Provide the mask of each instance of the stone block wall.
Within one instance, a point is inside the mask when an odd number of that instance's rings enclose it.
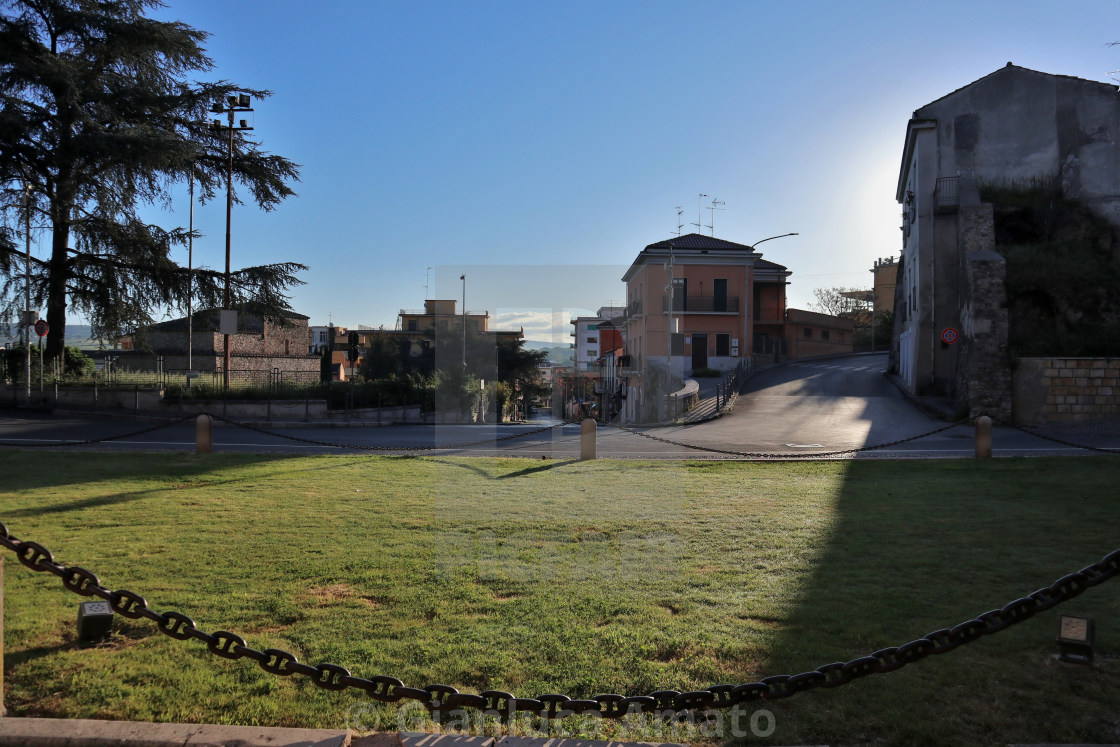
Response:
[[[1042,388],[1041,417],[1042,422],[1090,420],[1120,416],[1120,358],[1042,358],[1040,367],[1039,384]]]
[[[994,251],[994,227],[991,204],[961,207],[959,225],[959,245],[963,256],[962,271],[958,279],[961,305],[959,312],[961,338],[957,343],[954,390],[957,404],[966,408],[970,417],[985,415],[1006,419],[1012,416],[1012,379],[1009,367],[1008,346],[1009,319],[1007,314],[1005,281],[1006,265],[1004,258]]]

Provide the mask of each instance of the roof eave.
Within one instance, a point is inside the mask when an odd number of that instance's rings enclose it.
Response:
[[[914,118],[908,121],[903,155],[896,190],[896,201],[901,204],[904,199],[907,177],[914,151],[918,131],[935,128],[937,123],[936,119],[920,119]]]

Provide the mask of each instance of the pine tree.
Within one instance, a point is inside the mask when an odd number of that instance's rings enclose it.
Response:
[[[197,306],[221,306],[225,272],[195,269],[192,284],[187,269],[171,258],[171,247],[185,243],[187,230],[146,224],[138,212],[148,205],[168,205],[172,186],[185,183],[192,173],[202,202],[224,194],[229,135],[207,128],[209,107],[241,92],[264,98],[268,91],[246,89],[225,81],[196,83],[188,78],[214,68],[202,45],[209,34],[182,23],[157,21],[145,15],[159,0],[0,0],[0,206],[7,224],[0,228],[0,273],[4,280],[2,291],[8,312],[21,307],[24,277],[21,231],[25,201],[29,200],[32,224],[48,226],[51,242],[46,257],[32,260],[32,306],[45,303],[50,331],[45,352],[51,359],[62,353],[67,306],[86,314],[97,337],[110,337],[151,322],[153,308],[185,307],[191,285]],[[298,179],[298,165],[261,149],[261,144],[237,132],[234,153],[234,187],[266,211],[294,193],[288,184]],[[294,274],[307,268],[298,263],[282,262],[235,271],[231,284],[235,305],[253,302],[273,319],[289,308],[286,290],[300,282]]]

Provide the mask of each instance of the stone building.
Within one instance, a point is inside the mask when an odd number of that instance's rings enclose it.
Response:
[[[995,251],[993,206],[980,203],[980,186],[1027,186],[1039,180],[1059,180],[1065,197],[1082,203],[1115,225],[1120,225],[1120,98],[1115,85],[1030,70],[1010,64],[915,111],[907,129],[895,198],[902,206],[903,250],[898,272],[893,363],[906,387],[917,394],[945,394],[970,412],[1010,417],[1011,395],[1003,258]]]
[[[231,361],[230,372],[232,379],[267,382],[275,371],[285,380],[316,380],[319,374],[319,356],[309,354],[310,333],[307,316],[291,312],[286,314],[284,324],[264,319],[261,314],[250,311],[238,314],[238,333],[230,336]],[[220,309],[195,312],[191,326],[185,317],[156,324],[133,335],[134,350],[119,355],[116,365],[140,370],[155,369],[159,364],[165,372],[193,370],[202,373],[222,371],[224,360],[224,336],[219,329]],[[191,354],[188,358],[188,339]]]

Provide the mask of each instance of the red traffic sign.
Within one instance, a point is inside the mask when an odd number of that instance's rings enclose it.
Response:
[[[941,338],[944,343],[949,344],[955,343],[959,338],[958,330],[950,327],[944,329],[941,334]]]
[[[35,332],[41,337],[47,335],[49,331],[49,327],[47,322],[43,319],[39,319],[34,325]]]

